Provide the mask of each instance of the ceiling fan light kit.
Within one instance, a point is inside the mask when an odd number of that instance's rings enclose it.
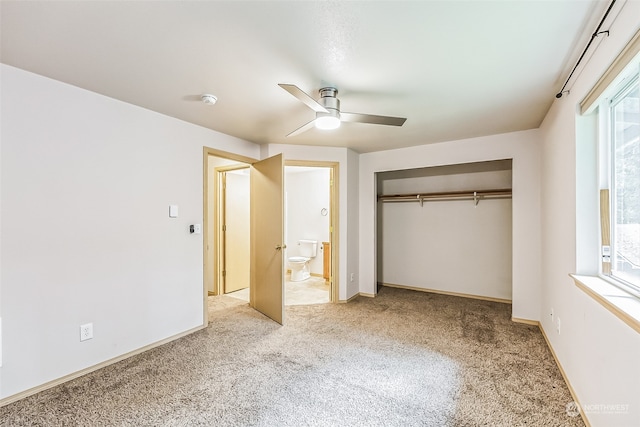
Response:
[[[393,117],[354,113],[340,113],[340,100],[337,98],[338,90],[332,87],[326,87],[319,90],[320,99],[317,101],[296,86],[289,84],[280,84],[278,85],[316,112],[316,118],[294,131],[287,135],[287,137],[295,136],[308,130],[312,127],[325,130],[335,129],[340,126],[341,121],[375,124],[397,126],[402,126],[406,120],[406,118]]]
[[[337,129],[340,125],[340,118],[336,116],[328,115],[320,115],[324,113],[316,113],[316,118],[314,122],[316,128],[323,130],[330,130]]]

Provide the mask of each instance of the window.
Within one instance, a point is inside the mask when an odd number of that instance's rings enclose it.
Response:
[[[576,120],[576,274],[572,275],[576,286],[640,334],[640,88],[640,29],[622,50],[579,104],[579,113]]]
[[[640,293],[640,89],[639,74],[636,68],[634,73],[625,79],[610,99],[608,109],[609,141],[604,141],[609,147],[609,161],[604,166],[608,173],[610,205],[609,209],[610,227],[610,271],[603,266],[603,274],[608,275],[621,285]]]

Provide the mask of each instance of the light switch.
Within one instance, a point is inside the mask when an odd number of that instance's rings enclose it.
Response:
[[[169,217],[172,218],[177,218],[178,216],[178,206],[176,205],[170,205],[169,208]]]

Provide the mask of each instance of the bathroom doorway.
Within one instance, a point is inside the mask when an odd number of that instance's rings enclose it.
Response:
[[[295,162],[295,165],[285,163],[284,195],[284,241],[286,246],[284,254],[285,272],[284,306],[327,303],[337,300],[332,297],[333,268],[332,257],[334,250],[332,237],[334,204],[332,200],[334,172],[331,166],[319,165],[309,166],[310,162]],[[235,239],[249,240],[242,233],[238,233],[237,229],[249,208],[245,204],[249,201],[244,195],[248,189],[248,182],[243,181],[243,176],[247,171],[246,167],[235,165],[215,168],[218,180],[220,211],[220,219],[217,229],[221,238],[218,260],[218,279],[221,284],[219,293],[243,300],[248,301],[250,290],[246,281],[235,267],[248,266],[247,255]],[[288,258],[304,255],[301,251],[302,242],[313,242],[313,253],[303,267],[309,274],[301,280],[292,273],[292,264]]]
[[[331,162],[285,161],[285,240],[287,247],[285,254],[285,305],[296,305],[325,303],[338,301],[336,277],[337,258],[338,252],[337,237],[337,164]],[[293,257],[304,256],[303,248],[312,246],[307,242],[315,242],[314,255],[302,266],[298,263],[288,262]],[[296,269],[304,268],[308,274],[300,275]],[[295,280],[305,276],[305,280]]]

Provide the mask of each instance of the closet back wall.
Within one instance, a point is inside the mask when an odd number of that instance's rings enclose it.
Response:
[[[512,296],[512,224],[511,199],[480,200],[477,206],[471,200],[447,201],[425,201],[422,207],[416,202],[394,202],[378,203],[378,280],[385,284],[510,300]],[[436,192],[473,191],[511,188],[511,160],[497,161],[378,173],[378,195],[429,193]]]

